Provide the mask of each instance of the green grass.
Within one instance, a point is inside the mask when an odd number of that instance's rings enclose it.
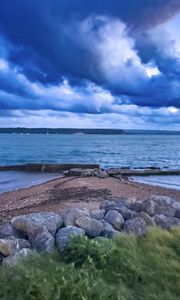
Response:
[[[0,299],[9,300],[57,300],[61,299],[66,300],[89,300],[93,299],[102,300],[173,300],[180,299],[180,230],[176,229],[170,232],[157,229],[151,229],[146,236],[137,238],[123,234],[121,238],[100,242],[89,240],[85,238],[79,238],[73,239],[70,248],[66,250],[63,254],[54,253],[53,255],[35,255],[30,259],[23,263],[10,269],[0,268]]]

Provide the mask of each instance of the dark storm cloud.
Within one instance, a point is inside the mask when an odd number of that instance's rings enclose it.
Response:
[[[45,87],[58,84],[62,81],[64,76],[69,79],[71,85],[83,90],[85,80],[89,80],[109,90],[115,95],[123,99],[125,103],[133,103],[143,106],[159,107],[172,105],[180,108],[180,95],[178,83],[180,74],[179,61],[174,57],[164,56],[148,34],[147,30],[169,19],[180,10],[180,0],[174,0],[100,0],[93,1],[87,0],[40,0],[1,0],[0,7],[0,32],[1,36],[0,49],[0,55],[9,61],[11,68],[17,68],[18,72],[27,77],[29,81],[38,81]],[[86,19],[92,17],[93,22],[87,35],[97,36],[100,40],[99,33],[107,21],[93,17],[97,15],[120,20],[127,26],[127,33],[134,38],[136,50],[143,64],[153,61],[162,74],[151,79],[147,79],[140,75],[137,76],[136,82],[132,84],[124,80],[120,82],[109,82],[101,68],[99,54],[94,51],[95,46],[93,38],[88,40],[88,47],[80,34],[79,25]],[[84,97],[84,103],[75,103],[65,107],[56,105],[53,100],[46,96],[36,95],[26,83],[26,81],[20,80],[12,73],[0,73],[0,108],[23,109],[47,109],[71,111],[76,112],[99,113],[93,105],[87,105],[88,98]],[[132,68],[133,63],[129,60],[126,70]],[[105,113],[109,110],[103,107]],[[132,70],[132,77],[135,75]],[[127,72],[122,69],[122,73]]]

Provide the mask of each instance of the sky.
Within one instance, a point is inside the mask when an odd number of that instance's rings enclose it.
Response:
[[[0,0],[0,127],[54,127],[147,129],[180,130],[180,0],[56,0]]]

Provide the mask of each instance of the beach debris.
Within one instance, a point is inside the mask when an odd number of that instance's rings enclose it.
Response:
[[[175,227],[180,226],[180,202],[176,201],[168,197],[154,195],[143,201],[133,198],[129,199],[109,197],[103,200],[99,205],[99,209],[89,210],[81,208],[72,208],[68,209],[61,215],[51,212],[33,213],[26,215],[18,216],[13,218],[10,223],[6,223],[0,226],[0,262],[5,266],[12,266],[28,256],[34,251],[41,252],[51,252],[57,249],[62,252],[70,243],[71,237],[76,236],[86,236],[97,241],[102,241],[107,238],[113,238],[121,236],[123,232],[137,236],[144,235],[149,226],[156,226],[166,230],[170,230]]]

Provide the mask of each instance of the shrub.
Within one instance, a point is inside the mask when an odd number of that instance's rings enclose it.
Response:
[[[0,274],[0,299],[7,300],[67,300],[90,300],[92,299],[103,300],[173,300],[180,299],[180,229],[175,229],[170,232],[157,229],[150,229],[145,236],[137,238],[133,236],[124,234],[119,238],[114,240],[96,241],[85,238],[76,238],[72,239],[70,247],[61,254],[57,253],[50,255],[46,254],[40,255],[36,254],[31,258],[19,265],[15,267],[8,269],[1,267]]]

